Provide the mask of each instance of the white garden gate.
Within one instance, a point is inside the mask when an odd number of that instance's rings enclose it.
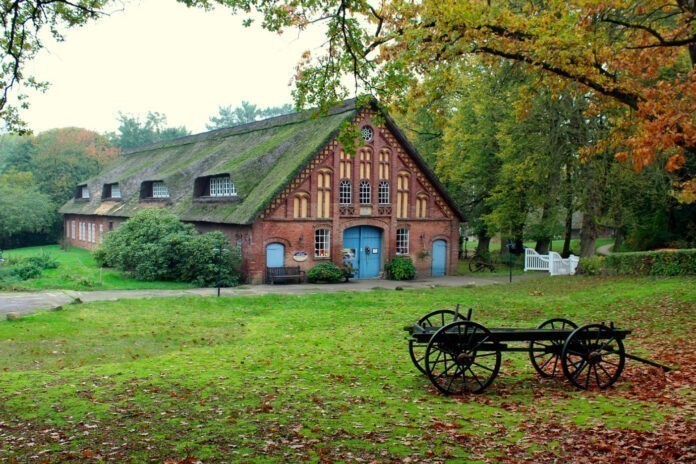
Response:
[[[529,248],[525,248],[525,271],[532,270],[539,270],[548,271],[552,275],[574,275],[580,258],[571,254],[568,259],[564,259],[557,253],[552,251],[547,255],[540,255],[533,249]]]

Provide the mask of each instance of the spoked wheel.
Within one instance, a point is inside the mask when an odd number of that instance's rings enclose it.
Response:
[[[579,389],[587,389],[596,387],[602,389],[609,387],[619,378],[625,363],[625,351],[622,341],[609,326],[597,324],[592,324],[575,329],[569,336],[564,345],[562,352],[562,363],[563,371],[567,379]]]
[[[490,331],[482,325],[468,320],[452,322],[439,329],[432,337],[426,349],[425,364],[426,373],[431,381],[440,392],[447,394],[479,393],[489,386],[497,375],[500,367],[501,357],[500,351],[492,340]]]
[[[564,341],[560,340],[531,340],[529,344],[529,356],[532,364],[535,369],[542,377],[549,378],[562,374],[561,357]],[[576,329],[577,325],[571,321],[563,318],[554,318],[546,321],[539,325],[537,329],[553,330]]]
[[[479,272],[484,270],[488,270],[492,272],[496,269],[492,264],[487,262],[480,259],[472,259],[468,265],[470,272]]]
[[[441,327],[458,320],[466,320],[465,316],[453,310],[443,309],[431,312],[421,318],[417,323],[420,326],[425,328],[430,327]],[[427,343],[420,343],[415,340],[409,340],[409,353],[414,364],[422,373],[426,373],[424,363]]]

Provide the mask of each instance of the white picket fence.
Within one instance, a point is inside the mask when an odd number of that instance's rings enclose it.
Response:
[[[573,275],[579,262],[579,257],[571,255],[567,259],[563,259],[558,253],[552,251],[547,255],[540,255],[533,249],[529,248],[525,248],[525,271],[532,270],[539,270],[548,271],[552,275]]]

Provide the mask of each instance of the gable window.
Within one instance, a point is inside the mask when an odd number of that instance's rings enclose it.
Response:
[[[122,198],[121,193],[120,187],[118,183],[112,183],[108,184],[104,184],[102,194],[102,199],[115,199],[117,200]]]
[[[367,142],[371,141],[373,138],[374,132],[373,130],[370,126],[366,125],[361,128],[361,135],[363,139]]]
[[[340,153],[339,172],[339,178],[351,179],[352,175],[351,176],[352,170],[352,158],[349,156],[342,150]]]
[[[214,197],[225,197],[236,196],[237,194],[236,188],[228,174],[224,176],[217,176],[209,178],[209,196]]]
[[[308,218],[308,203],[309,195],[303,192],[295,195],[293,202],[293,212],[294,218]]]
[[[390,169],[390,160],[391,150],[387,148],[383,148],[380,152],[379,157],[379,179],[383,179],[386,180],[390,177],[389,173]]]
[[[378,190],[378,200],[379,204],[390,204],[390,193],[389,182],[385,180],[379,181]]]
[[[165,199],[169,198],[168,188],[164,181],[145,181],[141,184],[140,197],[142,199]]]
[[[339,204],[352,204],[352,185],[350,181],[346,179],[341,180],[339,187]]]
[[[396,255],[405,255],[409,253],[409,229],[405,228],[401,228],[396,230]]]
[[[317,177],[317,217],[324,218],[330,217],[331,191],[331,170],[325,169],[318,172]]]
[[[196,178],[194,185],[194,198],[221,200],[232,199],[237,197],[237,189],[229,174],[222,174],[220,175],[209,176]]]
[[[371,186],[370,182],[366,180],[362,180],[360,183],[360,189],[359,194],[360,204],[371,204]]]
[[[428,197],[425,193],[421,193],[417,195],[416,204],[416,218],[422,219],[427,217],[427,209]]]
[[[76,192],[75,198],[78,199],[88,199],[90,198],[90,194],[89,189],[87,185],[81,185],[77,187]]]
[[[315,232],[315,236],[314,253],[315,257],[325,258],[330,257],[330,229],[316,229]]]
[[[403,171],[398,174],[397,179],[397,218],[404,218],[408,217],[409,197],[409,184],[410,178],[408,172]]]
[[[368,147],[366,147],[359,150],[359,179],[371,179],[372,154],[372,150]]]

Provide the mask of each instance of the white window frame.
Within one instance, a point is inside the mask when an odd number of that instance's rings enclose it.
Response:
[[[168,189],[166,185],[163,181],[152,181],[152,198],[169,198],[169,194]]]
[[[330,258],[331,233],[330,229],[325,228],[315,229],[314,240],[314,254],[315,258]]]
[[[396,231],[396,255],[409,255],[410,237],[410,230],[407,228],[398,228]]]
[[[76,222],[77,221],[73,220],[71,222],[71,237],[74,241],[76,238]]]
[[[372,200],[371,193],[371,184],[369,180],[364,180],[364,179],[360,181],[359,192],[359,200],[360,204],[371,204]]]
[[[348,204],[352,204],[352,183],[347,179],[342,179],[339,185],[339,203],[344,205]]]
[[[110,185],[110,198],[118,199],[122,198],[119,183],[115,183]]]
[[[84,199],[88,199],[90,198],[90,194],[88,186],[84,185],[79,187],[80,191],[80,193],[79,198]]]
[[[229,176],[215,176],[209,178],[209,197],[232,197],[237,195],[236,187]]]
[[[390,204],[390,186],[388,180],[381,180],[378,185],[378,203],[383,205]]]

